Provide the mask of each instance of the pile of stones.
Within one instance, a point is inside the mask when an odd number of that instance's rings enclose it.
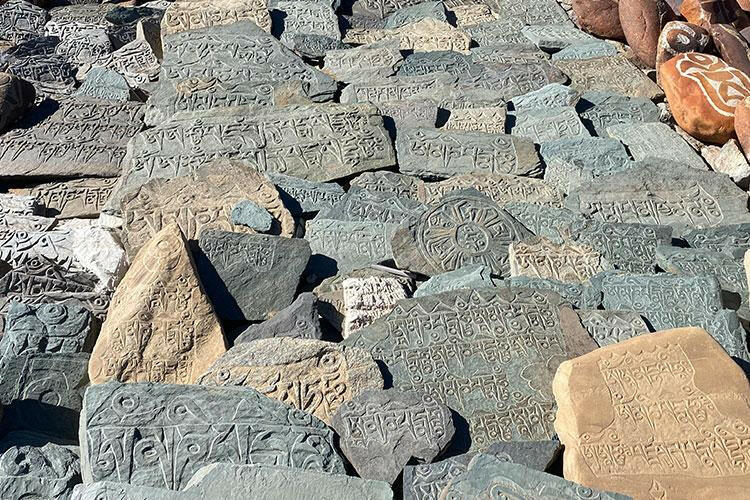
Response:
[[[98,3],[90,0],[0,0],[0,498],[85,500],[300,499],[444,500],[486,498],[618,499],[747,498],[750,487],[750,362],[746,332],[750,324],[750,213],[748,206],[750,127],[750,3],[746,0],[442,0],[160,0]]]

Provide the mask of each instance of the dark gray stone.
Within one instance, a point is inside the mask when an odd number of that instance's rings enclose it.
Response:
[[[271,17],[273,21],[272,33],[276,36],[286,45],[294,46],[293,42],[290,44],[294,36],[300,34],[321,36],[332,39],[341,39],[338,19],[331,5],[324,2],[291,0],[277,0],[272,3]]]
[[[300,56],[314,61],[318,61],[324,58],[328,51],[333,50],[341,50],[350,47],[339,39],[330,38],[325,36],[304,34],[295,34],[287,39],[286,45],[295,53]]]
[[[344,190],[340,185],[333,183],[326,183],[316,182],[276,173],[271,173],[267,175],[278,190],[285,206],[293,215],[298,216],[304,213],[316,212],[332,206],[344,195]]]
[[[506,17],[494,21],[477,24],[465,28],[466,33],[471,37],[472,41],[477,43],[481,47],[494,48],[494,46],[500,44],[517,45],[530,44],[529,39],[523,35],[522,30],[526,24],[522,20],[512,17]]]
[[[262,323],[249,326],[235,339],[235,344],[266,338],[279,337],[288,337],[314,339],[322,339],[322,333],[318,312],[318,301],[314,293],[306,292],[299,295],[292,304],[277,313],[270,319]]]
[[[499,93],[506,101],[516,97],[542,88],[553,83],[563,83],[567,82],[567,76],[554,66],[545,60],[532,63],[498,64],[486,65],[482,71],[477,73],[473,72],[467,75],[462,75],[458,82],[459,88],[478,89],[485,89]]]
[[[554,65],[570,77],[571,81],[570,86],[583,94],[589,91],[601,91],[612,92],[634,97],[644,97],[650,99],[663,98],[663,90],[623,55],[618,55],[613,57],[600,57],[588,59],[560,60],[554,61]]]
[[[347,86],[341,93],[340,102],[345,103],[367,102],[378,104],[393,101],[400,101],[414,97],[431,98],[443,93],[455,83],[457,77],[444,74],[430,75],[408,77],[404,76],[395,76],[372,82],[356,83]]]
[[[494,286],[491,276],[491,269],[487,266],[480,264],[471,264],[462,267],[455,270],[436,275],[420,285],[413,295],[416,298],[465,288],[469,289],[486,288],[490,288]]]
[[[610,137],[620,140],[628,149],[633,158],[637,160],[656,159],[682,163],[698,170],[708,170],[706,163],[698,153],[678,134],[666,124],[657,122],[649,123],[629,123],[607,126],[607,132]]]
[[[572,46],[594,41],[597,39],[577,28],[566,25],[533,25],[522,28],[522,34],[530,41],[536,45],[539,49],[551,52]]]
[[[378,19],[384,19],[391,14],[405,8],[421,3],[421,0],[375,0],[371,1],[357,0],[352,0],[351,11],[353,15]]]
[[[130,89],[127,82],[123,76],[113,70],[101,67],[93,67],[87,74],[83,84],[76,91],[73,95],[77,97],[87,97],[119,101],[126,101],[130,99]]]
[[[81,481],[79,457],[70,450],[54,443],[48,443],[42,446],[14,446],[4,451],[0,457],[0,489],[5,499],[68,499],[72,493],[73,487]]]
[[[583,216],[565,208],[550,207],[533,203],[515,202],[510,202],[503,207],[517,220],[532,233],[537,236],[543,236],[557,243],[561,243],[566,239],[562,236],[567,234],[567,229],[573,222],[584,220]]]
[[[389,132],[394,141],[397,137],[399,131],[412,128],[435,128],[438,116],[438,108],[437,104],[434,100],[421,98],[412,98],[407,100],[385,102],[377,105],[378,109],[383,117],[385,127]]]
[[[389,15],[385,19],[384,28],[389,29],[396,29],[411,23],[419,21],[426,18],[431,18],[439,21],[448,22],[445,6],[442,1],[424,1],[416,4],[403,7]]]
[[[491,4],[493,9],[499,13],[511,18],[517,18],[525,24],[534,26],[539,25],[574,26],[566,12],[556,0],[538,0],[534,2],[528,2],[520,0],[493,0]]]
[[[570,106],[559,107],[523,109],[514,113],[511,130],[511,135],[529,138],[536,143],[543,143],[564,138],[586,137],[590,135],[579,118],[574,108]]]
[[[691,247],[700,248],[728,253],[728,254],[742,256],[747,248],[750,247],[750,223],[742,223],[740,224],[731,224],[710,228],[694,229],[684,234],[684,239],[688,242]]]
[[[353,186],[343,197],[330,208],[321,212],[318,217],[322,219],[332,219],[354,221],[373,221],[392,224],[403,224],[417,219],[426,211],[427,206],[420,202],[410,198],[397,196],[390,193],[379,191],[371,191]]]
[[[406,57],[403,63],[399,68],[397,74],[400,76],[415,76],[428,75],[434,73],[445,73],[458,76],[474,74],[481,72],[483,67],[473,62],[471,56],[453,51],[431,51],[429,52],[416,52]]]
[[[632,97],[605,91],[590,91],[583,94],[577,104],[576,109],[584,123],[595,136],[608,137],[607,128],[614,125],[659,122],[661,113],[659,109],[650,99],[643,97]]]
[[[275,236],[237,233],[224,231],[207,230],[200,233],[199,244],[201,252],[197,260],[199,275],[209,297],[220,318],[235,320],[265,320],[271,314],[283,309],[292,303],[302,273],[310,257],[310,247],[305,240]]]
[[[551,392],[551,382],[558,365],[564,360],[590,351],[596,346],[561,297],[553,292],[513,288],[462,290],[400,301],[391,313],[344,340],[343,344],[365,348],[384,364],[396,390],[425,392],[447,405],[466,421],[472,449],[481,449],[495,442],[521,440],[547,440],[554,435],[555,402]],[[466,435],[456,435],[457,442],[469,447]]]
[[[356,187],[365,189],[371,192],[380,192],[389,193],[395,196],[415,199],[419,199],[419,194],[423,181],[415,177],[397,173],[383,171],[381,172],[366,172],[360,175],[351,181],[351,187]]]
[[[527,43],[507,44],[497,43],[490,46],[476,47],[470,49],[470,53],[474,62],[481,63],[488,65],[502,65],[524,63],[535,63],[549,59],[549,55],[531,44]],[[467,31],[473,27],[468,27]]]
[[[271,230],[274,220],[272,215],[264,208],[249,200],[243,200],[236,204],[231,213],[231,223],[245,226],[260,232],[267,232]]]
[[[575,106],[580,97],[579,93],[568,86],[557,83],[552,83],[539,89],[520,96],[515,97],[510,100],[513,110],[517,111],[536,108],[545,108],[567,106]]]
[[[395,74],[399,66],[403,61],[403,57],[400,52],[398,40],[386,40],[354,48],[339,50],[326,51],[323,72],[333,77],[337,80],[349,83],[362,82],[366,83],[370,81],[389,77]]]
[[[543,170],[532,140],[501,134],[492,134],[480,132],[449,131],[417,128],[401,131],[398,136],[396,146],[401,173],[429,177],[445,178],[460,174],[479,173],[497,173],[532,176],[539,176]]]
[[[642,318],[637,312],[631,311],[626,311],[585,309],[576,311],[583,325],[594,340],[601,348],[610,345],[626,340],[639,335],[649,333],[648,327]]]
[[[35,90],[32,84],[11,74],[0,72],[0,132],[3,132],[21,118],[33,104],[36,96]]]
[[[319,419],[266,397],[247,387],[214,387],[145,383],[121,383],[110,382],[89,387],[86,392],[81,419],[81,466],[84,482],[111,481],[176,490],[184,488],[194,473],[203,466],[215,463],[278,465],[330,473],[344,473],[344,464],[333,445],[334,433]],[[123,452],[112,455],[113,445]],[[138,454],[139,450],[150,452],[144,457]],[[168,436],[174,436],[174,440],[163,440]]]
[[[597,308],[601,303],[601,299],[600,294],[595,287],[588,285],[574,284],[551,279],[522,276],[518,276],[495,280],[496,287],[505,287],[520,288],[541,291],[549,291],[559,295],[564,300],[572,305],[576,308]]]
[[[453,437],[455,429],[449,408],[428,394],[417,392],[403,392],[393,389],[385,391],[365,391],[340,406],[333,419],[332,426],[340,436],[339,446],[360,477],[379,480],[393,484],[409,461],[415,459],[421,463],[430,462],[446,448]],[[372,422],[397,422],[404,422],[397,425],[372,426]]]
[[[525,177],[508,174],[499,174],[486,173],[482,174],[466,174],[454,176],[440,182],[424,182],[419,192],[419,199],[429,204],[434,204],[448,194],[461,190],[474,190],[489,198],[497,204],[502,207],[511,202],[527,202],[541,205],[558,207],[562,205],[563,197],[562,192],[541,179]]]
[[[577,60],[615,56],[619,53],[617,47],[613,44],[600,40],[595,40],[586,42],[576,42],[567,46],[558,52],[554,53],[551,58],[553,61],[564,60]]]
[[[44,9],[24,0],[9,0],[0,7],[0,39],[9,42],[13,45],[40,36],[44,34],[44,26],[49,18],[48,12]]]

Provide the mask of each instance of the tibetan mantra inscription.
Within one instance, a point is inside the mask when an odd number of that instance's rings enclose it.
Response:
[[[479,449],[500,441],[550,439],[554,434],[552,429],[555,407],[550,389],[552,378],[558,365],[564,360],[596,347],[572,311],[555,292],[530,289],[500,288],[472,290],[466,289],[401,301],[391,313],[346,339],[343,344],[368,349],[375,359],[383,362],[391,374],[393,388],[404,391],[418,391],[428,394],[457,412],[468,422],[472,449]]]
[[[144,383],[122,384],[113,382],[90,387],[86,392],[81,419],[81,471],[85,482],[109,481],[172,489],[183,489],[194,473],[204,466],[213,463],[284,466],[315,471],[344,474],[344,465],[333,444],[334,432],[313,416],[270,399],[249,388],[220,387]]]
[[[553,390],[559,407],[555,427],[565,448],[564,477],[588,487],[619,491],[640,499],[705,498],[745,499],[750,488],[750,387],[743,372],[706,331],[698,328],[680,328],[637,337],[563,363],[555,376]]]

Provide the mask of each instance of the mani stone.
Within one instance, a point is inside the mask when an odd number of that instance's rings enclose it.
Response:
[[[530,235],[528,231],[502,208],[483,195],[476,193],[459,191],[445,197],[439,202],[429,206],[429,210],[417,221],[398,229],[391,242],[394,258],[399,267],[430,276],[448,271],[452,271],[468,264],[485,264],[496,274],[507,275],[511,269],[508,260],[508,246],[514,241],[518,241]]]
[[[543,143],[563,138],[578,137],[586,137],[590,135],[584,126],[574,108],[569,106],[554,108],[544,108],[526,109],[516,112],[514,116],[515,120],[511,129],[511,135],[530,138],[536,143]]]
[[[100,67],[117,72],[124,78],[130,87],[150,89],[159,76],[160,64],[152,48],[146,40],[138,39],[124,45],[100,60],[93,64],[94,68]]]
[[[399,65],[403,62],[403,58],[398,48],[398,42],[388,40],[351,49],[331,50],[326,52],[322,71],[340,81],[349,83],[364,82],[381,79],[394,75]]]
[[[397,224],[389,224],[372,221],[345,221],[317,218],[306,224],[305,239],[309,242],[312,253],[310,264],[314,273],[320,275],[335,275],[336,271],[342,272],[392,259],[391,240],[398,226]]]
[[[384,223],[401,224],[418,218],[426,211],[426,206],[419,201],[410,198],[395,196],[390,193],[372,191],[352,186],[332,207],[321,212],[318,217],[325,219],[360,221],[376,221]]]
[[[340,406],[367,389],[383,389],[383,379],[377,364],[366,350],[314,339],[302,339],[287,337],[278,337],[237,344],[216,360],[196,382],[202,386],[236,386],[256,389],[261,394],[284,403],[307,414],[313,415],[329,425]]]
[[[48,99],[35,113],[27,116],[32,127],[11,130],[0,136],[0,178],[24,176],[65,178],[70,177],[110,177],[120,175],[123,169],[127,142],[143,128],[143,107],[140,103],[108,101],[86,98],[68,99],[56,103]],[[47,117],[38,121],[43,116]]]
[[[420,463],[430,463],[451,443],[455,430],[450,409],[428,394],[416,392],[404,392],[392,390],[364,391],[339,407],[333,419],[332,426],[340,436],[340,448],[360,477],[379,480],[393,484],[409,462],[415,459]]]
[[[544,59],[534,63],[493,64],[486,65],[483,71],[477,74],[463,76],[459,81],[460,88],[472,90],[477,88],[481,90],[492,91],[500,94],[505,101],[513,98],[542,88],[552,83],[563,83],[567,81],[565,74]]]
[[[445,74],[412,76],[394,76],[373,81],[354,83],[346,87],[341,93],[340,102],[344,104],[362,102],[368,102],[379,105],[383,103],[406,100],[417,97],[435,97],[445,92],[445,88],[455,83],[456,77]]]
[[[199,245],[202,255],[197,261],[201,281],[220,318],[228,320],[265,320],[273,313],[281,310],[291,304],[302,273],[306,267],[311,254],[309,244],[302,238],[284,238],[279,236],[248,234],[214,230],[205,230],[200,234]]]
[[[501,18],[493,20],[464,27],[465,32],[471,37],[472,41],[482,47],[494,49],[496,45],[509,45],[530,44],[529,39],[523,35],[522,30],[525,27],[524,22],[516,18]]]
[[[640,315],[636,312],[628,311],[584,309],[576,311],[582,324],[597,344],[601,347],[614,344],[631,338],[639,335],[649,333],[648,327]]]
[[[516,276],[507,278],[500,280],[495,280],[495,286],[500,287],[507,287],[527,289],[533,291],[548,291],[553,292],[576,308],[597,308],[601,303],[601,293],[594,287],[588,284],[584,285],[580,284],[562,282],[557,280],[543,278],[523,276]]]
[[[466,174],[451,177],[443,181],[424,183],[419,191],[419,199],[429,204],[438,202],[443,196],[454,191],[466,189],[474,189],[501,206],[513,202],[526,202],[552,206],[562,206],[563,195],[560,191],[543,180],[507,174]]]
[[[33,105],[36,94],[33,85],[26,81],[11,74],[0,72],[0,132],[2,132],[16,121],[21,116],[25,114],[27,109]]]
[[[436,102],[430,99],[419,97],[401,101],[391,101],[378,104],[377,107],[384,120],[384,125],[395,142],[399,130],[414,128],[426,128],[435,127],[438,116],[438,106]]]
[[[544,108],[570,106],[575,106],[580,97],[579,93],[568,86],[558,83],[551,83],[539,89],[516,97],[510,100],[513,110],[517,111],[538,108]]]
[[[561,297],[553,292],[512,288],[493,289],[461,290],[401,301],[391,313],[345,340],[342,344],[366,349],[387,368],[394,389],[426,393],[458,413],[465,421],[462,439],[470,439],[471,449],[479,450],[495,442],[521,440],[546,440],[551,438],[555,407],[549,384],[560,361],[594,349],[595,345]]]
[[[702,228],[747,221],[747,194],[735,185],[727,175],[710,172],[706,172],[676,163],[669,164],[669,176],[664,176],[664,163],[654,161],[625,171],[608,175],[606,183],[596,181],[583,184],[576,188],[565,201],[567,207],[591,218],[605,222],[653,224],[673,226],[677,235],[687,228]]]
[[[533,3],[524,2],[517,0],[492,0],[493,9],[504,15],[518,19],[527,25],[535,26],[540,25],[574,26],[570,19],[559,3],[554,0],[540,0]]]
[[[49,442],[41,446],[21,445],[11,446],[0,455],[0,489],[6,498],[69,499],[75,485],[81,482],[79,458],[75,453],[66,447]]]
[[[550,51],[555,51],[576,45],[597,40],[590,35],[574,27],[567,26],[543,25],[533,25],[523,28],[522,34],[541,50]]]
[[[683,276],[690,276],[711,275],[715,276],[723,290],[739,295],[743,302],[748,301],[748,284],[741,258],[728,255],[728,254],[707,249],[682,248],[669,246],[659,246],[656,252],[657,262],[661,268],[670,273]]]
[[[741,223],[739,224],[731,224],[710,228],[694,229],[686,233],[683,237],[691,247],[702,248],[732,254],[739,252],[744,256],[745,249],[750,247],[750,223]]]
[[[310,1],[296,1],[278,0],[273,2],[272,19],[277,16],[279,20],[278,25],[272,30],[286,46],[294,47],[294,35],[315,35],[337,40],[341,39],[338,19],[332,7],[322,2]]]
[[[554,65],[570,77],[572,88],[582,93],[590,91],[605,91],[617,93],[633,97],[642,97],[650,99],[654,99],[664,95],[663,91],[638,68],[622,55],[612,57],[604,57],[579,60],[560,60],[554,61]]]
[[[84,482],[109,481],[176,490],[184,488],[189,480],[202,466],[216,463],[276,465],[323,472],[344,474],[344,464],[334,447],[334,432],[314,416],[271,399],[248,387],[213,387],[149,383],[125,384],[111,382],[90,386],[86,391],[80,425],[81,469]],[[114,446],[123,453],[115,455],[111,454]],[[144,458],[138,451],[151,451]]]
[[[475,131],[496,134],[505,134],[506,107],[478,107],[471,109],[455,109],[450,112],[450,117],[443,127],[444,130]]]
[[[598,137],[568,137],[543,143],[540,147],[540,154],[546,166],[544,173],[544,180],[560,189],[563,193],[568,193],[584,182],[589,182],[615,172],[623,171],[635,166],[627,151],[620,141],[615,139]]]
[[[41,215],[44,211],[44,203],[36,196],[24,194],[8,193],[0,193],[0,216],[14,215],[19,216]]]
[[[318,315],[318,301],[314,293],[306,292],[300,294],[291,305],[276,313],[272,318],[261,323],[249,326],[235,339],[235,344],[266,338],[283,337],[290,337],[306,339],[321,339],[322,332]]]
[[[239,232],[254,232],[248,227],[232,223],[231,212],[237,203],[244,200],[254,201],[268,211],[273,218],[272,233],[290,237],[294,232],[295,222],[272,183],[260,173],[238,162],[229,160],[220,160],[198,170],[194,175],[167,179],[156,178],[125,193],[121,201],[121,210],[123,218],[123,243],[131,256],[163,227],[171,223],[177,223],[187,239],[197,239],[201,232],[208,229],[233,230]]]
[[[552,61],[565,60],[581,60],[586,59],[617,56],[619,52],[615,45],[601,40],[595,40],[571,45],[553,54],[551,58]]]
[[[271,173],[267,176],[274,184],[279,192],[284,205],[294,216],[299,216],[305,213],[317,212],[333,206],[344,194],[344,189],[336,183],[327,183],[315,182],[281,174]]]
[[[141,248],[114,294],[108,313],[93,351],[89,367],[89,376],[93,384],[114,380],[125,382],[149,381],[183,383],[193,383],[211,362],[226,350],[223,331],[200,281],[185,237],[177,225],[173,223],[166,226]]]
[[[607,128],[609,136],[622,142],[628,149],[634,160],[645,160],[649,158],[679,162],[699,170],[707,170],[707,165],[697,152],[682,138],[666,124],[655,122],[637,124],[633,123],[614,125]]]
[[[427,18],[407,24],[399,28],[393,29],[369,29],[353,28],[346,31],[343,41],[347,43],[358,44],[368,44],[382,40],[393,39],[398,40],[400,50],[417,52],[426,51],[452,51],[464,53],[468,53],[471,40],[470,34],[463,30],[455,28],[449,23],[430,18]]]
[[[629,123],[647,123],[660,121],[660,110],[650,99],[643,97],[633,97],[605,91],[589,91],[582,95],[576,106],[576,110],[584,124],[594,134],[601,137],[608,137],[607,128],[613,125]]]
[[[201,111],[228,106],[251,105],[270,105],[274,103],[275,93],[284,89],[295,89],[314,101],[326,101],[331,99],[336,89],[336,81],[310,66],[284,46],[274,37],[251,22],[239,22],[233,24],[186,31],[163,36],[164,58],[162,63],[159,88],[149,99],[149,107],[146,120],[148,124],[154,125],[178,112],[191,111]]]
[[[231,223],[235,225],[242,225],[259,232],[267,232],[271,230],[274,220],[272,215],[264,208],[252,201],[248,200],[242,200],[235,205],[231,213]]]
[[[352,4],[352,13],[356,15],[378,19],[385,19],[393,13],[405,8],[416,5],[421,4],[420,0],[397,0],[393,1],[377,0],[366,2],[362,0],[355,0]]]
[[[362,173],[351,181],[350,186],[365,189],[371,192],[380,192],[389,193],[395,196],[408,198],[419,199],[419,195],[423,181],[415,177],[393,172],[383,171]]]
[[[476,452],[467,453],[429,464],[407,465],[404,469],[404,500],[438,500],[441,492],[449,483],[453,479],[466,471],[471,460],[478,454]],[[546,470],[557,455],[560,445],[558,441],[526,441],[495,443],[484,449],[481,453],[491,455],[504,462],[521,464],[532,469],[542,471]]]
[[[413,76],[444,72],[452,75],[461,76],[468,76],[482,71],[482,66],[473,63],[470,55],[460,53],[451,51],[433,51],[431,52],[420,52],[409,55],[398,69],[398,75],[405,76]]]
[[[554,378],[553,389],[559,408],[555,423],[555,428],[565,449],[563,471],[566,478],[591,488],[611,489],[639,498],[686,498],[698,495],[711,495],[724,499],[745,499],[750,482],[750,475],[745,467],[747,452],[741,443],[748,439],[748,428],[750,388],[746,376],[708,333],[700,328],[680,328],[642,336],[600,349],[562,364]]]
[[[41,201],[45,208],[44,213],[48,216],[60,219],[83,218],[94,218],[99,216],[117,183],[117,178],[97,178],[91,177],[38,184],[29,190],[28,193]]]
[[[456,25],[459,27],[465,27],[490,22],[496,20],[499,16],[498,12],[493,11],[491,7],[487,5],[477,4],[467,4],[463,5],[450,6],[450,10],[455,18]]]
[[[271,20],[268,10],[268,0],[193,0],[189,1],[182,1],[168,4],[161,21],[161,32],[166,35],[180,32],[230,24],[243,21],[251,21],[264,30],[270,32],[271,28]]]
[[[584,283],[592,276],[610,267],[608,263],[599,252],[590,246],[572,243],[556,244],[545,237],[536,237],[512,242],[509,247],[510,276],[525,276],[552,279],[565,282]]]
[[[76,97],[87,97],[117,101],[126,101],[130,99],[130,89],[125,78],[114,70],[100,67],[94,67],[87,73],[86,78],[81,86],[73,95]]]
[[[528,468],[522,465],[509,463],[491,455],[480,453],[469,463],[467,471],[450,480],[440,494],[440,500],[486,498],[493,496],[497,498],[552,498],[564,500],[578,500],[588,497],[604,500],[627,500],[631,498],[621,494],[594,490],[565,479]]]
[[[491,277],[491,269],[487,266],[479,264],[473,264],[464,266],[455,270],[435,275],[420,285],[413,295],[414,298],[417,298],[460,289],[465,288],[469,289],[486,288],[490,288],[494,287],[494,283]]]
[[[49,13],[44,9],[24,0],[9,0],[0,7],[0,40],[8,42],[12,45],[40,36],[44,34],[44,27],[49,19]]]
[[[577,243],[588,245],[600,252],[603,257],[615,268],[634,273],[653,273],[657,263],[657,248],[670,245],[672,240],[672,227],[664,226],[628,223],[609,223],[592,220],[578,220],[570,224],[566,231],[566,236]]]
[[[343,282],[344,314],[344,321],[342,333],[342,338],[347,338],[354,332],[369,325],[377,319],[389,313],[398,301],[407,298],[406,290],[397,278],[370,276],[368,277],[354,277],[346,278]]]
[[[315,104],[280,108],[265,108],[241,106],[211,111],[184,113],[138,135],[129,144],[129,161],[124,183],[129,189],[154,178],[190,175],[207,163],[218,158],[228,158],[242,161],[262,173],[280,173],[317,182],[322,182],[345,177],[365,171],[391,167],[396,163],[395,153],[382,119],[374,106],[366,104]]]
[[[398,135],[396,145],[400,173],[428,177],[449,177],[460,174],[479,173],[497,173],[532,176],[539,176],[542,171],[541,162],[531,139],[499,134],[491,134],[480,132],[447,131],[422,128],[403,130]]]
[[[384,25],[385,29],[395,29],[420,20],[426,18],[431,18],[439,21],[448,22],[448,17],[446,13],[446,8],[442,1],[427,1],[405,6],[400,8],[386,17]]]

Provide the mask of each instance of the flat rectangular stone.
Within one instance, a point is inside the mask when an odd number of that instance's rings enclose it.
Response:
[[[455,82],[455,78],[448,75],[425,75],[427,76],[404,77],[391,77],[376,82],[356,83],[349,85],[341,92],[340,103],[370,102],[377,104],[393,101],[400,101],[414,97],[431,97],[442,88]]]
[[[567,25],[533,25],[523,28],[522,33],[533,43],[538,47],[543,50],[551,51],[558,50],[578,44],[594,41],[596,39],[590,35],[574,27]]]
[[[468,52],[471,40],[470,35],[464,31],[454,27],[446,22],[430,18],[426,18],[419,21],[414,22],[395,29],[365,29],[351,28],[346,31],[343,41],[352,44],[366,44],[388,39],[395,39],[399,41],[400,50],[423,51],[445,51]]]
[[[562,206],[563,196],[561,192],[543,180],[507,174],[465,174],[451,177],[441,182],[426,182],[422,184],[419,193],[419,199],[429,204],[435,203],[447,194],[460,189],[475,189],[488,197],[501,206],[515,202],[526,202],[549,206]]]
[[[84,178],[65,181],[46,183],[37,185],[25,191],[42,201],[45,207],[44,214],[62,219],[82,217],[98,217],[116,185],[118,178]]]
[[[268,176],[278,190],[285,206],[293,215],[298,216],[304,213],[316,212],[332,206],[345,194],[342,187],[335,183],[324,183],[311,181],[278,173],[272,173]]]
[[[694,229],[686,233],[684,237],[691,247],[702,248],[733,254],[738,251],[744,256],[745,249],[750,246],[750,223],[742,223],[738,224],[729,224],[711,228]]]
[[[661,268],[670,273],[682,276],[691,276],[712,275],[718,280],[723,291],[736,293],[743,303],[748,301],[748,284],[742,259],[728,254],[707,249],[698,249],[667,246],[660,246],[656,252],[657,262]]]
[[[628,149],[634,160],[644,160],[654,158],[683,163],[699,170],[708,170],[708,166],[698,153],[682,138],[666,124],[658,122],[635,124],[637,123],[613,125],[607,128],[607,132],[610,137],[620,140]]]
[[[326,219],[346,220],[353,221],[373,221],[391,224],[402,224],[419,218],[426,209],[426,205],[419,201],[406,197],[397,196],[391,193],[374,191],[373,192],[357,187],[352,187],[330,208],[325,210],[319,214],[319,218]]]
[[[659,122],[661,118],[661,113],[659,109],[650,99],[643,97],[632,97],[605,91],[590,91],[583,94],[576,105],[576,110],[584,123],[593,134],[602,137],[608,137],[607,128],[613,125],[629,123],[636,123]]]
[[[566,85],[559,83],[551,83],[539,89],[514,98],[510,100],[510,105],[514,111],[518,112],[524,110],[538,108],[545,108],[569,106],[575,106],[579,99],[580,94]]]
[[[543,143],[563,138],[586,137],[590,135],[579,118],[574,108],[570,106],[553,108],[543,108],[525,109],[514,113],[514,120],[511,130],[512,135],[529,138],[536,143]]]
[[[372,80],[376,80],[392,76],[396,72],[398,65],[404,60],[395,41],[386,41],[349,49],[331,50],[325,52],[323,72],[332,76],[337,80],[349,83],[360,82],[366,83]]]
[[[170,3],[164,13],[161,23],[161,30],[165,35],[191,30],[198,29],[244,21],[251,21],[266,31],[271,31],[271,20],[268,10],[268,0],[192,0],[188,2],[180,2]]]
[[[639,335],[650,333],[648,327],[638,312],[627,311],[583,309],[576,311],[584,327],[599,346],[603,347],[617,343]]]
[[[563,233],[567,236],[568,227],[573,223],[584,220],[583,216],[568,209],[528,202],[509,202],[504,207],[511,215],[534,234],[538,236],[543,236],[559,243],[564,241]]]
[[[624,95],[654,99],[664,96],[663,90],[623,56],[616,56],[578,60],[562,60],[554,61],[554,64],[571,78],[571,87],[583,93],[594,90],[616,92]]]
[[[612,43],[603,40],[595,39],[592,41],[574,42],[561,50],[553,54],[551,58],[553,61],[564,60],[579,60],[606,57],[612,57],[618,55],[618,48]]]
[[[599,251],[587,245],[571,243],[565,243],[557,244],[544,237],[533,237],[511,243],[509,247],[509,257],[511,277],[522,276],[544,278],[573,283],[584,283],[595,274],[610,268],[609,264]]]

